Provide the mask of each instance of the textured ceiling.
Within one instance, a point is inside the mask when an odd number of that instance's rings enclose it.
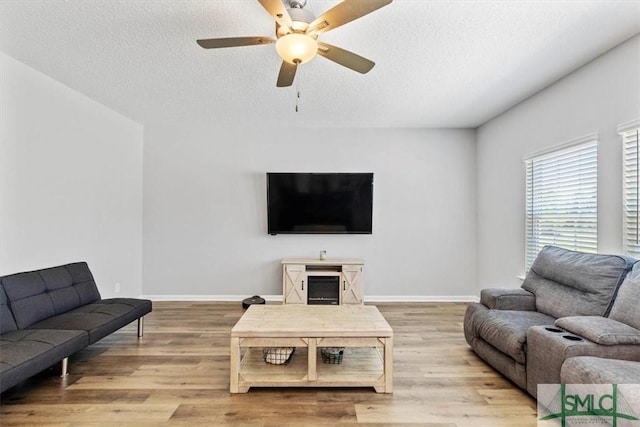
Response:
[[[640,1],[423,1],[397,0],[376,12],[320,36],[321,40],[352,51],[377,62],[373,70],[364,76],[319,57],[300,67],[293,88],[275,88],[280,61],[273,45],[206,50],[196,45],[195,39],[240,36],[273,36],[275,23],[256,0],[0,0],[0,50],[72,88],[143,124],[165,123],[228,126],[371,127],[476,127],[632,36],[640,32]],[[339,1],[309,0],[306,8],[318,16]],[[295,112],[296,90],[300,90],[299,112]]]

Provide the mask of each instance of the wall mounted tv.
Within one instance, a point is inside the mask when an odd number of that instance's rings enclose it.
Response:
[[[267,177],[267,203],[268,233],[272,235],[279,234],[372,234],[373,186],[373,173],[278,173],[268,172]]]

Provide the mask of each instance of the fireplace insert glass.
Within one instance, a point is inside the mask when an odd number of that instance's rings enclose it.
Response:
[[[308,304],[327,305],[339,305],[339,285],[340,281],[339,276],[333,275],[308,275]]]

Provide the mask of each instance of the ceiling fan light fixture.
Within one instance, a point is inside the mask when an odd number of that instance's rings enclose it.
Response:
[[[275,39],[270,37],[230,37],[210,39],[200,39],[196,42],[205,49],[212,49],[275,43],[277,52],[282,59],[276,87],[287,87],[292,85],[299,64],[307,63],[318,54],[323,57],[340,65],[362,74],[369,72],[376,63],[354,53],[317,40],[319,34],[327,32],[358,19],[391,3],[394,0],[344,0],[335,5],[316,18],[314,14],[304,8],[308,0],[257,0],[275,21]],[[286,7],[287,2],[290,7]]]
[[[280,57],[285,61],[292,64],[300,64],[308,62],[316,55],[318,48],[318,44],[315,38],[302,33],[291,33],[281,36],[276,42],[276,49]]]

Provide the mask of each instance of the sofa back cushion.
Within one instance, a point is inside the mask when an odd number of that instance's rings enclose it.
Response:
[[[14,319],[13,315],[8,305],[8,301],[3,287],[0,284],[0,334],[11,331],[17,330],[17,326]]]
[[[18,328],[23,329],[39,321],[57,314],[63,313],[83,305],[100,300],[100,295],[92,275],[86,263],[81,262],[61,266],[0,277],[0,282],[6,293],[10,308]]]
[[[640,261],[634,265],[634,267],[626,277],[619,289],[611,310],[609,317],[612,319],[628,325],[640,330]]]
[[[594,316],[606,316],[609,312],[614,297],[618,288],[633,265],[633,260],[615,255],[608,255],[590,254],[568,250],[553,246],[545,246],[539,253],[521,287],[534,294],[536,298],[536,310],[556,318],[581,315]]]

